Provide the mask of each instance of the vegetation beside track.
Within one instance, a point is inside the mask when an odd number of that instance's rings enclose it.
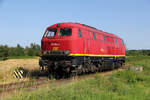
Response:
[[[95,77],[91,79],[85,79],[80,81],[76,81],[76,79],[73,83],[66,85],[61,86],[63,87],[55,87],[53,88],[51,84],[48,87],[35,91],[28,93],[30,92],[23,91],[19,92],[19,94],[8,99],[9,100],[149,100],[150,98],[149,93],[150,95],[150,57],[148,56],[133,56],[131,57],[127,57],[127,60],[126,65],[133,66],[143,66],[143,72],[138,72],[136,73],[129,70],[120,71],[110,74],[112,75],[106,76],[102,76],[98,74],[95,74]]]
[[[39,59],[38,57],[32,57],[34,58],[27,57],[27,60],[26,58],[22,58],[14,59],[12,58],[4,61],[0,61],[0,84],[12,83],[13,82],[18,82],[26,80],[28,80],[32,79],[32,77],[29,76],[34,76],[33,77],[34,79],[34,77],[38,76],[35,74],[39,72],[39,67],[38,63]],[[27,70],[25,71],[28,71],[29,75],[28,73],[28,77],[26,77],[22,79],[18,79],[14,78],[13,73],[14,75],[14,70],[19,67],[21,67]]]
[[[39,58],[39,56],[10,56],[8,57],[0,58],[0,61],[4,61],[10,59],[30,59]]]
[[[18,43],[16,47],[10,47],[7,45],[0,45],[0,62],[2,60],[6,60],[10,58],[10,59],[15,58],[15,59],[18,58],[31,58],[35,56],[40,56],[41,50],[41,49],[40,45],[33,43],[31,43],[30,46],[23,47],[20,45]]]

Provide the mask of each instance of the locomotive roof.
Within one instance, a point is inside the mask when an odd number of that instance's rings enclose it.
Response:
[[[63,25],[65,27],[69,26],[70,27],[76,27],[83,28],[87,30],[96,32],[101,33],[112,37],[121,38],[116,35],[112,33],[105,32],[94,27],[89,26],[89,25],[77,23],[67,22],[65,23],[58,23],[53,25],[47,28],[53,27],[57,27],[58,24]]]

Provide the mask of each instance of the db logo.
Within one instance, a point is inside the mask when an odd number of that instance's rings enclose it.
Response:
[[[51,43],[51,46],[59,46],[61,44],[57,43]]]

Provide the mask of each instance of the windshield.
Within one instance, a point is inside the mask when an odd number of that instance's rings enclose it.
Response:
[[[71,36],[72,34],[72,29],[70,28],[61,28],[59,33],[58,36]]]
[[[57,29],[52,28],[48,30],[47,30],[45,34],[45,37],[51,37],[56,36]]]

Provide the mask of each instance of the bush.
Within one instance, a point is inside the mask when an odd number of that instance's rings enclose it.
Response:
[[[150,56],[150,50],[146,50],[142,49],[144,50],[127,50],[126,53],[127,56],[142,56],[140,55],[146,56]]]
[[[16,47],[9,47],[6,45],[0,45],[0,60],[2,60],[4,58],[10,57],[25,56],[40,56],[41,49],[39,48],[41,48],[40,45],[33,43],[32,42],[30,46],[25,48],[21,46],[20,46],[18,43]]]
[[[4,45],[0,45],[0,58],[3,58],[8,57],[8,51],[9,49],[7,45],[2,46]]]
[[[31,47],[26,47],[26,54],[29,56],[40,56],[40,52],[41,48],[40,50],[41,47],[39,45],[31,43],[30,46]]]

